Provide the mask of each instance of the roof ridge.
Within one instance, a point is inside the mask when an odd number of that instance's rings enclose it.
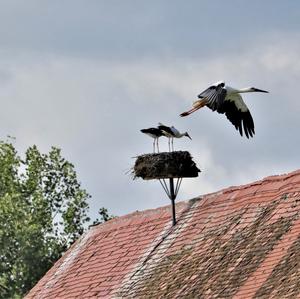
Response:
[[[265,182],[278,181],[283,181],[290,178],[294,176],[300,175],[300,168],[299,170],[293,171],[289,173],[286,173],[277,175],[273,175],[267,176],[259,180],[253,182],[240,185],[233,185],[214,192],[209,193],[201,195],[201,196],[205,197],[209,196],[218,195],[224,193],[228,193],[239,190],[251,188],[251,187],[256,185],[260,185]]]
[[[161,214],[158,218],[162,219],[170,216],[170,204],[160,207],[154,208],[138,211],[138,210],[128,214],[116,217],[110,220],[100,224],[90,226],[90,229],[94,229],[104,231],[112,231],[127,226],[131,225],[135,225],[139,223],[145,223],[147,218],[149,218],[151,223],[156,220],[151,217],[155,214]],[[226,194],[231,193],[235,191],[245,190],[249,189],[253,186],[262,184],[274,181],[283,181],[294,176],[300,175],[300,169],[286,174],[284,174],[267,176],[259,180],[249,183],[237,186],[233,186],[227,187],[211,193],[203,194],[197,196],[192,199],[180,201],[176,203],[177,212],[181,212],[193,202],[198,200],[212,198],[221,194]]]

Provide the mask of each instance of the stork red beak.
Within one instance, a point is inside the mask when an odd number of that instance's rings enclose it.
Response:
[[[188,133],[186,133],[186,135],[189,139],[193,140],[192,139]]]
[[[254,93],[255,92],[257,92],[270,93],[267,91],[255,88],[253,88]]]

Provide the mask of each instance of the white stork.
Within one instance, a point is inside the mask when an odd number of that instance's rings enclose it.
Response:
[[[159,137],[164,136],[163,132],[160,129],[156,128],[149,128],[147,129],[141,129],[140,131],[145,134],[153,138],[153,151],[155,154],[155,143],[157,146],[158,154],[159,152],[159,148],[158,141]]]
[[[269,93],[266,91],[252,87],[250,88],[236,89],[229,86],[225,86],[225,81],[221,81],[214,84],[208,88],[198,95],[199,100],[195,101],[193,104],[193,108],[188,111],[182,113],[180,116],[186,116],[205,106],[209,107],[212,111],[216,111],[219,113],[224,114],[240,133],[241,136],[243,136],[243,128],[245,134],[248,139],[250,135],[252,138],[255,133],[253,119],[249,110],[247,106],[241,97],[240,93],[256,92],[260,92]]]
[[[172,145],[172,149],[174,152],[174,147],[173,142],[174,138],[180,138],[184,136],[189,137],[187,138],[192,139],[187,132],[181,133],[173,126],[169,127],[170,126],[166,126],[161,123],[159,123],[158,129],[160,129],[162,131],[163,135],[167,137],[169,139],[168,144],[169,148],[169,152],[171,150],[170,143],[170,141]]]

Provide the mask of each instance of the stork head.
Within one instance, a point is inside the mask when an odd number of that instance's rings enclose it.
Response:
[[[268,93],[268,91],[262,90],[254,87],[250,87],[252,88],[249,88],[251,92],[259,92]]]
[[[185,131],[184,136],[185,136],[192,140],[192,139],[188,133],[186,132]]]

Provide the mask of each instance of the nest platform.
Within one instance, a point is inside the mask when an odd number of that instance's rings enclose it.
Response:
[[[133,173],[134,179],[139,178],[146,180],[160,179],[175,178],[180,178],[197,177],[200,171],[197,167],[190,154],[188,151],[175,151],[173,152],[166,152],[149,154],[145,154],[137,157],[135,164],[133,168]]]

